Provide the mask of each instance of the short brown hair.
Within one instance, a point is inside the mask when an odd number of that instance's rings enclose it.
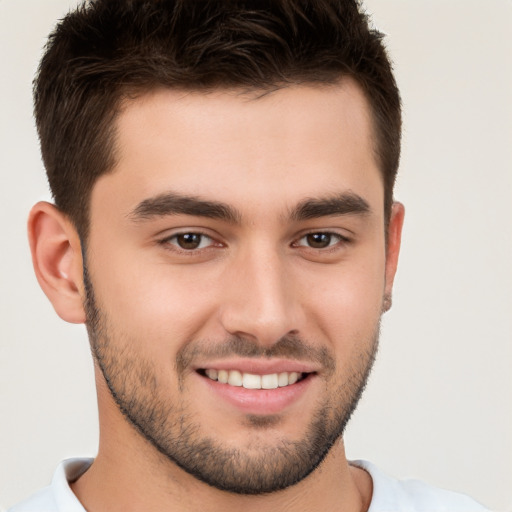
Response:
[[[88,228],[88,209],[92,187],[99,176],[112,170],[115,164],[115,121],[123,98],[159,87],[204,90],[219,88],[242,88],[267,90],[292,84],[334,83],[347,75],[355,79],[365,93],[372,110],[375,135],[375,154],[384,181],[386,217],[391,209],[394,182],[399,162],[401,131],[401,110],[399,94],[380,33],[370,27],[368,19],[355,0],[88,0],[61,20],[50,36],[34,84],[35,115],[44,163],[56,205],[69,216],[82,237],[86,237]]]

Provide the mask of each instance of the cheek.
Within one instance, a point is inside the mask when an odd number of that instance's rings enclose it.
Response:
[[[95,265],[91,272],[98,305],[107,315],[111,330],[115,335],[114,343],[129,343],[136,346],[136,350],[154,357],[172,357],[181,346],[195,337],[211,315],[212,308],[211,287],[190,267],[172,267],[164,263],[148,264],[141,258],[131,258],[112,252],[106,264]]]
[[[308,312],[309,319],[317,325],[335,344],[337,340],[343,340],[347,351],[359,340],[372,338],[381,315],[384,284],[384,263],[375,261],[370,263],[361,262],[334,269],[326,269],[322,272],[317,272],[315,278],[305,283],[304,303]]]

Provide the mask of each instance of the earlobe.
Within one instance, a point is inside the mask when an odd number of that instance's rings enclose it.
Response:
[[[66,321],[72,323],[85,323],[85,317],[83,304],[82,258],[80,240],[75,228],[66,216],[52,204],[45,202],[39,202],[31,210],[28,222],[28,234],[34,269],[38,282],[59,316]]]
[[[401,243],[401,236],[405,212],[404,206],[398,202],[393,202],[392,209],[388,227],[387,236],[386,259],[386,276],[383,306],[383,310],[386,311],[391,308],[392,300],[392,291],[394,279],[396,273]]]

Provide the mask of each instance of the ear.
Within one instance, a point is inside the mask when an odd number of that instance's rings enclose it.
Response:
[[[67,217],[52,204],[45,202],[39,202],[31,210],[28,222],[28,234],[34,269],[38,282],[59,316],[64,320],[71,323],[85,323],[83,283],[82,256],[80,239],[74,227]]]
[[[391,214],[387,230],[386,264],[385,275],[384,310],[385,311],[389,310],[391,306],[392,289],[397,268],[401,242],[401,236],[405,212],[404,206],[398,202],[394,202],[392,206]]]

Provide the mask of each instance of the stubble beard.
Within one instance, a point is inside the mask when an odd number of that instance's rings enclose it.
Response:
[[[168,460],[199,480],[215,488],[237,494],[254,495],[276,492],[300,482],[316,469],[323,461],[336,441],[340,438],[363,392],[370,374],[378,347],[379,321],[375,327],[373,339],[360,344],[367,349],[362,351],[343,380],[317,408],[301,441],[282,439],[270,446],[232,448],[224,445],[211,437],[187,411],[187,405],[176,390],[176,397],[170,397],[166,391],[158,388],[154,364],[130,350],[137,341],[123,336],[123,349],[115,346],[108,319],[102,310],[97,306],[91,281],[84,265],[86,323],[93,355],[115,402],[124,416],[140,435]],[[274,424],[275,417],[247,416],[247,426],[261,430]],[[253,342],[239,338],[231,344],[241,347],[244,355],[263,351]],[[276,343],[277,351],[284,346],[288,356],[293,357],[293,343],[285,338]],[[178,370],[184,359],[183,354],[178,354],[176,364]],[[331,354],[323,356],[328,357],[334,374],[335,362]]]

